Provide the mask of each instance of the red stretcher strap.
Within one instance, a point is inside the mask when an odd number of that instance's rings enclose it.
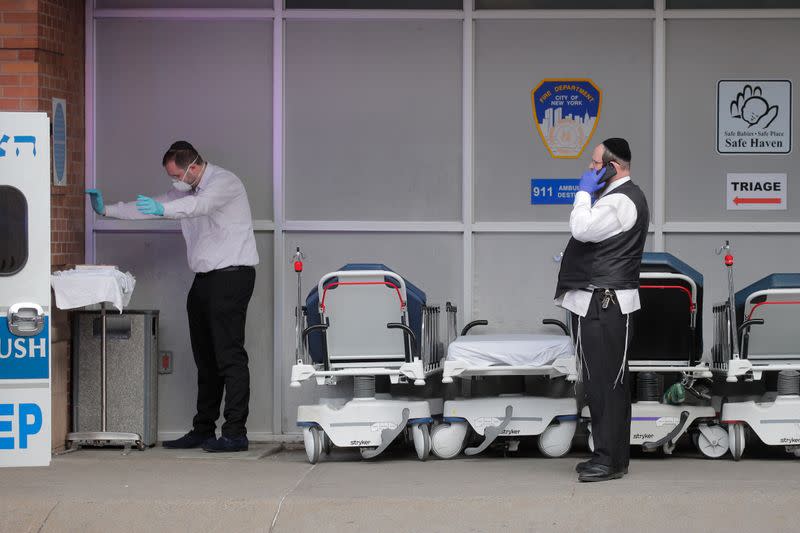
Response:
[[[758,307],[766,305],[796,305],[800,304],[800,301],[768,301],[764,302],[760,302],[754,305],[747,317],[747,320],[750,320],[754,312]]]
[[[696,308],[696,304],[692,299],[692,295],[691,291],[687,288],[682,286],[676,285],[642,285],[639,289],[676,289],[680,290],[686,294],[689,299],[689,306],[690,312],[694,312]]]
[[[384,285],[395,290],[397,293],[401,305],[401,309],[405,307],[406,303],[403,299],[398,286],[391,282],[385,281],[376,281],[366,282],[362,281],[340,282],[337,281],[324,286],[322,299],[320,305],[323,311],[325,310],[325,300],[328,289],[331,289],[341,285]]]

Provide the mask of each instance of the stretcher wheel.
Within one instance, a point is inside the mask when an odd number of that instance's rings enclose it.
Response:
[[[716,425],[705,427],[705,432],[699,431],[693,433],[693,439],[697,448],[704,456],[715,459],[723,456],[730,448],[730,440],[727,431],[723,427]],[[705,433],[710,433],[712,438],[707,437]]]
[[[554,458],[562,457],[569,452],[577,424],[576,422],[569,421],[549,425],[539,437],[538,442],[538,446],[541,453],[547,457]]]
[[[322,448],[322,437],[320,429],[316,427],[304,427],[303,430],[304,443],[308,461],[312,464],[316,464],[319,460]]]
[[[468,429],[468,424],[465,422],[455,422],[451,423],[436,425],[433,429],[431,435],[433,454],[442,459],[450,459],[455,457],[462,452]]]
[[[323,441],[322,446],[322,451],[326,456],[330,454],[332,449],[332,442],[330,438],[323,431],[322,437]]]
[[[730,450],[734,461],[739,461],[742,457],[745,446],[745,433],[743,424],[739,423],[733,423],[728,425],[728,433],[730,445]]]
[[[431,441],[430,432],[428,424],[414,424],[411,429],[414,446],[418,457],[421,461],[425,461],[429,456],[431,449]]]
[[[365,454],[375,449],[375,447],[362,447],[358,449],[362,457],[362,459],[367,460],[371,460],[375,458],[371,457],[367,457]]]

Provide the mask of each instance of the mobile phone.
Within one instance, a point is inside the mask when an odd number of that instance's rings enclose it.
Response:
[[[617,172],[614,166],[609,162],[605,167],[605,172],[598,183],[604,183],[615,176]]]

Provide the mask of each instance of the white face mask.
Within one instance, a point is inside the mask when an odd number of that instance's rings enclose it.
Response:
[[[192,190],[192,185],[189,184],[183,181],[186,177],[188,173],[189,169],[197,160],[197,158],[189,165],[188,165],[183,175],[180,180],[172,179],[172,186],[177,190],[181,192],[188,192]]]
[[[177,190],[181,192],[188,192],[192,190],[192,186],[185,182],[173,179],[172,182],[172,186]]]

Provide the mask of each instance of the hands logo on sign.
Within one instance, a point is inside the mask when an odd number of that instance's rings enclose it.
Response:
[[[36,154],[36,136],[14,136],[13,142],[17,144],[23,144],[28,143],[33,145],[32,153],[35,158]],[[6,157],[6,151],[3,147],[11,138],[7,135],[3,134],[0,138],[0,157]],[[20,149],[18,146],[15,151],[17,156],[21,155],[20,154]]]
[[[777,105],[770,106],[768,102],[762,96],[762,90],[760,86],[751,87],[750,85],[745,85],[742,92],[738,93],[735,100],[731,101],[730,108],[732,118],[739,118],[748,123],[748,128],[755,126],[765,129],[770,126],[777,117],[779,109]]]

